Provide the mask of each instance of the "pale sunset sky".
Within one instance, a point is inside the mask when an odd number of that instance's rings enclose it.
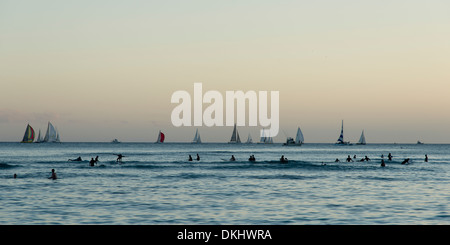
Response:
[[[301,126],[306,142],[334,143],[339,136],[341,123],[344,119],[345,141],[357,142],[363,129],[368,143],[414,143],[420,140],[426,143],[450,143],[450,0],[392,0],[366,1],[362,0],[274,1],[213,1],[209,0],[187,1],[88,0],[68,1],[46,0],[0,0],[0,141],[20,142],[28,123],[37,131],[45,132],[49,120],[60,130],[61,142],[110,141],[115,138],[125,142],[155,142],[159,130],[165,132],[167,142],[190,142],[194,136],[196,127],[173,127],[170,114],[177,104],[171,104],[171,95],[178,90],[186,90],[193,96],[193,83],[203,82],[203,91],[216,90],[224,94],[228,90],[280,91],[280,131],[274,142],[285,142],[286,135],[294,137],[297,127]],[[203,127],[199,128],[203,142],[228,142],[233,127]],[[240,127],[239,131],[243,141],[250,132],[255,141],[258,137],[260,127]]]

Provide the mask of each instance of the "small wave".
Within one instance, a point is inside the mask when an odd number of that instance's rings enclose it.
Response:
[[[168,176],[166,177],[173,177],[179,179],[194,179],[207,178],[211,178],[211,175],[206,174],[190,173],[180,173],[180,174]]]
[[[12,165],[5,163],[0,163],[0,169],[5,169],[17,167],[16,165]]]
[[[252,178],[259,179],[275,179],[292,180],[301,180],[312,179],[316,179],[320,177],[316,176],[311,176],[293,175],[284,174],[280,175],[261,175],[251,176]]]

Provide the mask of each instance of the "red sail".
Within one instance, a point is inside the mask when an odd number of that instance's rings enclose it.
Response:
[[[161,131],[160,136],[160,142],[163,143],[165,138],[165,136]]]

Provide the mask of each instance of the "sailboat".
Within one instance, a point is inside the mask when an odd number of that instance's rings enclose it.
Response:
[[[241,143],[241,142],[238,131],[237,130],[236,125],[235,123],[234,128],[230,141],[227,143]]]
[[[165,137],[165,135],[160,131],[159,130],[158,138],[156,142],[154,143],[164,143]]]
[[[301,130],[299,126],[298,128],[295,141],[294,140],[292,137],[288,137],[286,141],[287,142],[282,145],[288,145],[286,146],[292,145],[296,145],[301,146],[303,144],[304,140],[304,138]]]
[[[265,131],[263,128],[263,132],[259,142],[257,143],[268,144],[272,144],[273,142],[273,138],[269,136],[265,136],[266,129]]]
[[[194,143],[202,143],[201,140],[201,139],[200,135],[197,128],[193,141],[191,142]]]
[[[364,130],[363,130],[359,140],[358,143],[355,144],[359,145],[366,145],[366,142],[364,134]]]
[[[48,126],[46,134],[43,141],[41,142],[51,142],[60,143],[60,137],[58,132],[56,128],[49,122],[48,121]]]
[[[343,119],[342,121],[341,132],[339,137],[336,143],[334,144],[337,145],[351,145],[350,142],[348,142],[344,141],[343,130]]]
[[[23,143],[32,143],[34,141],[35,133],[33,128],[28,124],[22,141],[20,142]]]
[[[41,135],[41,130],[39,129],[38,137],[36,141],[34,142],[37,143],[42,143],[44,141]]]
[[[248,137],[248,138],[246,142],[247,144],[254,143],[252,142],[252,138],[249,132]]]

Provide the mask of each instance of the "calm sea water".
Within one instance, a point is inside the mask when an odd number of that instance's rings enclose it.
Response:
[[[154,144],[150,143],[76,143],[42,144],[0,143],[0,224],[224,224],[266,225],[302,224],[450,224],[450,145],[442,144],[370,144],[363,146],[336,146],[332,144],[306,144],[300,147],[288,147],[279,145],[209,143],[203,144],[177,143]],[[367,155],[372,161],[345,163],[346,155],[356,155],[358,160]],[[100,161],[95,167],[89,167],[89,160],[98,156]],[[187,162],[189,153],[194,157],[199,153],[201,161]],[[49,180],[51,169],[56,169],[58,180]],[[117,164],[115,154],[124,154],[123,164]],[[290,160],[288,164],[280,164],[279,159],[282,154]],[[250,154],[255,154],[256,162],[252,163],[247,160]],[[413,161],[407,165],[402,165],[401,160],[409,158]],[[386,167],[380,167],[382,153],[386,161]],[[83,162],[71,162],[67,160],[82,157]],[[388,152],[394,156],[393,161],[387,161]],[[238,161],[228,161],[232,154]],[[424,162],[425,153],[429,158],[429,162]],[[343,162],[334,163],[337,157]]]

